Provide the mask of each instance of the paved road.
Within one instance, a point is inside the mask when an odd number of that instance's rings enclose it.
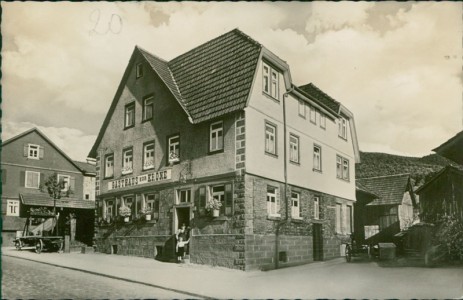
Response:
[[[70,299],[127,299],[131,298],[146,299],[170,299],[174,298],[178,299],[191,298],[191,296],[148,286],[119,280],[67,269],[12,257],[2,256],[2,299],[16,299],[20,298],[27,299],[61,299],[65,298]]]

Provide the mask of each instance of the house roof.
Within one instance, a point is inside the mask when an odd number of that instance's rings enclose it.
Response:
[[[371,196],[375,198],[378,198],[378,195],[369,190],[368,189],[367,187],[357,180],[356,181],[356,190],[362,192]]]
[[[449,165],[442,169],[436,174],[428,181],[426,182],[415,191],[415,193],[420,194],[423,190],[428,188],[429,187],[440,177],[447,173],[451,173],[463,176],[463,168]]]
[[[55,206],[54,200],[49,195],[44,193],[45,194],[19,194],[22,204],[32,206],[44,206],[51,207]],[[95,209],[95,201],[82,200],[75,198],[62,198],[56,200],[56,207],[70,208],[85,209]]]
[[[452,160],[460,164],[463,164],[463,131],[459,132],[455,136],[448,140],[444,143],[432,150],[433,151],[440,155]]]
[[[341,105],[340,102],[337,101],[325,93],[317,87],[312,83],[311,83],[297,87],[301,91],[310,98],[314,100],[326,108],[330,111],[335,114],[339,114]]]
[[[404,196],[404,193],[409,190],[410,184],[410,174],[400,174],[398,175],[394,175],[374,177],[357,179],[356,184],[362,186],[379,197],[369,204],[367,205],[388,205],[401,204]]]
[[[3,147],[12,142],[29,134],[33,132],[35,132],[46,141],[58,152],[67,160],[80,171],[85,174],[85,170],[78,162],[74,161],[55,144],[44,134],[37,128],[32,128],[11,138],[7,140],[2,143],[2,147]],[[94,172],[96,172],[95,169]]]
[[[83,174],[92,175],[96,174],[96,166],[85,162],[75,161],[73,162],[85,173]]]

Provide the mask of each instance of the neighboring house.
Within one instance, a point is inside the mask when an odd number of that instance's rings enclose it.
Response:
[[[417,217],[417,205],[409,174],[402,174],[398,175],[391,175],[357,179],[357,191],[363,193],[362,201],[358,198],[358,205],[365,204],[361,210],[357,208],[356,213],[362,213],[362,219],[364,227],[364,238],[368,243],[389,242],[393,242],[393,236],[416,221]]]
[[[438,147],[432,150],[438,154],[454,161],[460,165],[445,167],[416,191],[420,198],[420,213],[424,222],[435,223],[444,215],[453,216],[462,221],[463,221],[463,135],[462,131]]]
[[[369,226],[370,218],[368,213],[369,213],[370,208],[367,208],[367,205],[379,197],[370,191],[357,180],[356,183],[356,201],[354,205],[354,238],[357,245],[361,245],[365,244],[366,237],[369,237],[379,231],[379,228],[373,227]],[[369,232],[374,229],[374,232]],[[366,225],[370,227],[365,228]]]
[[[13,240],[24,228],[29,209],[44,207],[52,211],[55,204],[46,191],[40,191],[39,186],[50,176],[54,173],[58,174],[59,179],[65,182],[65,189],[71,189],[70,197],[64,197],[56,202],[56,210],[60,215],[58,222],[62,227],[71,212],[75,215],[77,227],[74,238],[91,245],[94,232],[94,212],[95,202],[89,199],[94,199],[91,189],[84,187],[84,183],[95,179],[95,166],[88,165],[84,167],[84,163],[76,162],[72,160],[38,129],[34,128],[3,142],[1,158],[2,180],[2,246],[13,246]],[[31,233],[37,234],[41,231],[46,231],[51,224],[33,219]],[[89,200],[85,200],[84,191],[88,196]]]
[[[311,84],[295,87],[292,82],[288,65],[269,50],[240,31],[235,29],[167,62],[139,48],[135,48],[89,157],[96,159],[97,165],[96,189],[98,206],[99,224],[96,240],[100,252],[149,257],[166,257],[172,249],[171,238],[183,222],[192,228],[189,253],[191,262],[223,266],[244,270],[270,268],[332,258],[341,255],[341,238],[352,232],[352,213],[355,200],[355,162],[360,161],[353,115],[342,105]],[[130,206],[132,220],[128,223],[120,223],[118,213],[121,206]],[[217,218],[207,211],[207,204],[212,198],[222,203]],[[140,222],[142,208],[151,210],[152,221]]]

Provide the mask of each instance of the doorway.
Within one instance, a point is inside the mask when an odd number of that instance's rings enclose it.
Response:
[[[322,224],[313,224],[313,255],[314,261],[323,261],[323,241]]]

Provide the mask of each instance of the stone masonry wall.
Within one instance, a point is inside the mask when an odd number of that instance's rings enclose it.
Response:
[[[190,258],[192,263],[226,267],[228,268],[244,270],[244,235],[236,235],[232,234],[228,235],[220,234],[222,235],[206,235],[194,236],[191,241],[190,250]]]

